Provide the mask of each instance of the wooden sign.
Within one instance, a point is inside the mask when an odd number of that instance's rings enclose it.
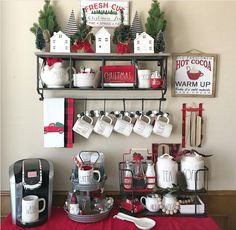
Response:
[[[82,10],[84,7],[86,14],[87,24],[93,27],[116,27],[120,25],[121,19],[120,10],[123,10],[124,14],[124,24],[129,24],[129,2],[127,1],[107,1],[87,0],[82,0],[81,3],[81,16],[82,14]]]
[[[188,96],[211,97],[215,97],[215,87],[216,81],[215,83],[216,73],[216,61],[217,57],[215,54],[193,53],[186,53],[182,54],[173,54],[173,68],[172,91],[172,96]]]

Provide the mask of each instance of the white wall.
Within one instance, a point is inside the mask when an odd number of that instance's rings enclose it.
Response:
[[[72,156],[83,150],[98,150],[104,152],[106,157],[106,171],[108,175],[106,190],[118,190],[118,162],[122,160],[122,153],[126,151],[131,147],[146,147],[151,149],[151,144],[165,142],[162,138],[154,136],[146,140],[133,134],[128,138],[113,134],[108,140],[93,134],[89,140],[76,137],[76,143],[73,149],[49,149],[43,148],[43,103],[39,101],[36,91],[36,64],[34,36],[29,30],[33,22],[37,21],[39,9],[43,7],[43,1],[29,0],[7,1],[1,1],[2,21],[1,19],[2,43],[1,62],[2,66],[1,103],[2,112],[1,121],[1,174],[1,190],[9,190],[8,168],[11,164],[22,158],[39,157],[51,160],[55,167],[55,190],[70,190],[69,178],[72,166]],[[170,113],[175,128],[172,136],[168,139],[168,143],[181,143],[181,103],[204,102],[204,122],[206,129],[204,133],[204,144],[200,151],[204,153],[211,153],[215,155],[207,162],[210,170],[209,188],[215,190],[236,189],[236,170],[235,163],[236,159],[234,142],[235,138],[236,123],[234,119],[236,111],[235,101],[236,95],[235,61],[236,39],[235,15],[236,1],[163,1],[161,3],[161,8],[165,11],[168,23],[166,32],[167,48],[170,53],[187,51],[194,48],[206,52],[219,54],[217,85],[217,97],[208,99],[204,98],[174,98],[170,96],[170,83],[168,89],[167,99],[163,108]],[[75,14],[78,19],[80,1],[76,0],[65,1],[59,0],[54,2],[59,24],[64,28],[70,14],[71,9],[75,9]],[[131,0],[131,20],[137,9],[144,25],[152,0],[140,0]],[[67,93],[66,95],[84,96],[119,96],[120,92],[109,93],[105,92],[78,92],[71,94]],[[154,96],[159,94],[152,92],[144,93],[136,92],[124,92],[122,98],[126,94],[130,96]],[[137,104],[127,105],[129,109],[139,109],[141,105]],[[107,107],[113,108],[121,106],[107,103]],[[91,109],[95,109],[95,103],[89,105]],[[154,108],[149,101],[146,106]],[[169,68],[169,76],[171,76],[171,68]],[[64,94],[58,92],[59,96]]]

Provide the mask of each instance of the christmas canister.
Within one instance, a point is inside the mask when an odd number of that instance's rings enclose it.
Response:
[[[187,185],[187,189],[192,190],[199,190],[203,188],[204,188],[204,171],[199,171],[197,174],[197,170],[202,169],[204,169],[204,164],[203,157],[198,154],[195,152],[191,153],[188,153],[190,154],[184,156],[181,160],[181,170],[184,174],[186,179]],[[196,184],[196,189],[195,187]]]
[[[158,160],[156,164],[157,180],[158,186],[162,188],[171,188],[174,186],[171,184],[175,184],[177,183],[176,179],[176,175],[178,168],[177,163],[173,160],[173,157],[166,153],[159,157],[158,156]]]

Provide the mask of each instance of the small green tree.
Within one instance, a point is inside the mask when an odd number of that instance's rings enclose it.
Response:
[[[45,42],[42,30],[39,26],[36,32],[36,42],[35,40],[36,47],[37,49],[42,50],[44,49],[46,45]]]
[[[153,0],[151,7],[151,8],[148,13],[149,13],[149,18],[148,16],[147,21],[145,25],[146,29],[146,31],[149,35],[155,39],[156,36],[160,30],[163,32],[165,31],[166,26],[167,22],[164,17],[164,11],[163,13],[160,9],[160,5],[158,1],[157,3],[157,0]]]
[[[38,23],[34,23],[30,30],[32,32],[36,35],[36,33],[39,26],[42,30],[43,31],[48,30],[48,31],[51,37],[52,36],[54,32],[58,32],[60,28],[56,20],[56,16],[54,12],[51,3],[50,5],[50,0],[45,0],[45,3],[42,10],[39,11],[39,14]]]

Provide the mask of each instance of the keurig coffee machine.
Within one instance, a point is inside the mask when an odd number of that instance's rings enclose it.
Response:
[[[39,225],[43,223],[47,220],[51,213],[52,200],[53,186],[54,168],[51,162],[44,159],[34,158],[26,159],[20,160],[11,165],[9,169],[10,186],[11,196],[12,223],[24,227],[30,227]],[[40,201],[44,201],[42,205]]]

